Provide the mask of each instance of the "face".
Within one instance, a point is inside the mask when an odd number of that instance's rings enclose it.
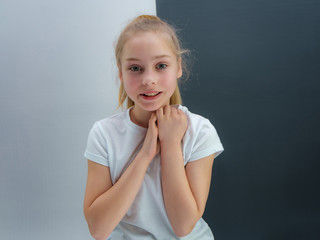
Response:
[[[177,85],[177,79],[181,77],[182,73],[181,68],[181,60],[178,61],[176,56],[171,49],[168,43],[168,36],[159,33],[149,32],[145,32],[141,33],[137,33],[125,43],[121,58],[121,68],[119,72],[120,80],[123,82],[126,93],[135,103],[134,111],[154,111],[165,105],[168,105],[171,97]]]

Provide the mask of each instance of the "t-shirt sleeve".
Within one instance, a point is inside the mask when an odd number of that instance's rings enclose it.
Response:
[[[189,157],[188,162],[191,162],[208,156],[212,154],[215,154],[215,158],[221,154],[224,150],[223,146],[218,135],[216,130],[209,120],[207,119],[202,119],[201,124],[198,125],[198,128],[196,132],[195,141],[193,145],[190,158]]]
[[[86,149],[84,155],[85,158],[87,159],[103,165],[105,166],[109,166],[109,163],[107,149],[107,143],[105,138],[102,133],[101,129],[98,122],[96,122],[91,129],[88,137]]]

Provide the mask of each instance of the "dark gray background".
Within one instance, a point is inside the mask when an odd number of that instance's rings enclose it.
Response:
[[[233,0],[199,1],[157,0],[157,15],[180,29],[179,33],[186,47],[193,50],[191,61],[191,77],[183,86],[182,91],[184,103],[190,110],[209,118],[216,128],[226,150],[214,163],[212,186],[204,217],[213,230],[217,240],[308,239],[320,239],[320,234],[318,229],[320,225],[319,162],[320,84],[320,1],[290,0]]]

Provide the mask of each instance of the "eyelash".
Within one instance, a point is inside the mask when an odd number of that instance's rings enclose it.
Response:
[[[130,66],[129,69],[130,71],[135,72],[141,71],[143,69],[139,66]],[[164,63],[161,63],[156,65],[156,69],[161,70],[167,68],[168,65]],[[161,66],[163,67],[160,67]]]

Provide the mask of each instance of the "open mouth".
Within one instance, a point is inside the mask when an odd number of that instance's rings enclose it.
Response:
[[[142,94],[144,96],[149,97],[153,97],[158,95],[162,92],[156,92],[152,93],[148,93]]]
[[[148,100],[154,100],[158,98],[162,93],[163,92],[148,92],[140,94],[141,95],[143,99]]]

